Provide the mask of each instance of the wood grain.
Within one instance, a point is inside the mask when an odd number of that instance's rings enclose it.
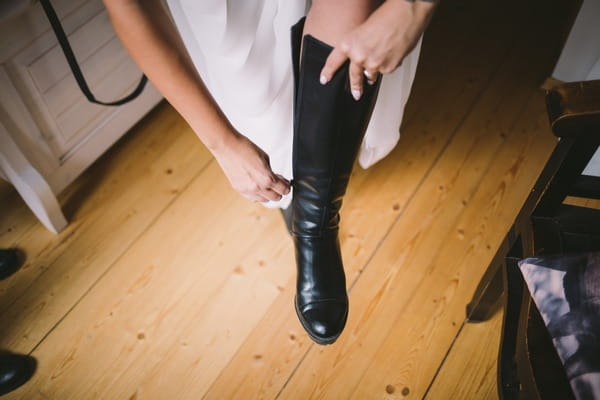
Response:
[[[350,292],[350,315],[346,331],[335,345],[322,347],[313,344],[302,329],[293,310],[295,279],[293,248],[279,213],[245,201],[232,191],[219,168],[186,125],[167,104],[162,106],[60,197],[73,224],[59,236],[48,235],[13,192],[0,197],[0,246],[19,246],[28,253],[28,262],[18,274],[0,284],[0,346],[33,354],[41,363],[33,379],[6,399],[196,399],[423,398],[489,398],[495,391],[495,343],[499,320],[463,327],[464,307],[555,143],[550,132],[539,85],[550,71],[557,48],[564,2],[521,4],[456,0],[443,2],[425,41],[417,77],[405,116],[400,143],[393,153],[368,171],[355,169],[342,211],[341,241]]]
[[[239,345],[236,341],[245,336],[244,331],[253,326],[252,318],[261,318],[265,308],[280,291],[278,287],[288,281],[293,269],[281,267],[292,256],[281,218],[274,212],[249,203],[229,189],[216,163],[211,163],[159,220],[150,226],[144,233],[95,285],[89,293],[32,354],[47,361],[37,376],[40,382],[32,385],[51,398],[82,398],[92,390],[101,398],[128,398],[135,393],[170,393],[176,398],[196,398],[204,392],[212,374],[219,373],[219,363],[226,362]],[[107,370],[111,368],[121,371],[119,375],[89,374],[90,370]],[[190,380],[185,386],[178,379]],[[218,232],[209,227],[220,226]]]
[[[65,231],[56,236],[38,229],[17,229],[2,236],[1,246],[17,244],[28,256],[28,261],[17,275],[2,283],[0,291],[0,326],[4,326],[0,340],[0,346],[23,352],[30,352],[56,323],[72,308],[97,280],[163,210],[208,162],[207,152],[171,109],[162,121],[145,129],[147,136],[139,143],[130,143],[131,147],[143,146],[138,158],[128,159],[127,151],[105,158],[61,198],[72,221]],[[29,214],[20,210],[16,216]],[[175,125],[178,129],[167,129]]]
[[[390,385],[399,389],[395,396],[388,398],[397,398],[406,387],[413,398],[421,398],[435,373],[435,364],[441,363],[447,349],[451,344],[464,317],[464,306],[469,300],[483,272],[483,260],[490,261],[493,255],[492,249],[498,246],[515,215],[505,215],[520,207],[552,148],[553,141],[537,120],[531,122],[528,131],[519,131],[519,140],[509,141],[498,151],[497,158],[491,160],[490,165],[497,165],[497,159],[512,160],[511,164],[489,170],[463,213],[445,230],[438,231],[439,235],[447,239],[438,246],[429,248],[430,255],[415,255],[413,260],[407,257],[406,270],[401,272],[399,277],[402,287],[413,288],[405,298],[392,301],[400,310],[394,318],[394,323],[376,355],[371,359],[369,367],[357,385],[354,398],[370,397]],[[537,157],[525,156],[535,148]],[[449,207],[443,207],[444,214],[450,213]],[[423,280],[419,283],[414,282],[420,274]]]
[[[415,398],[421,397],[435,371],[429,368],[441,360],[456,331],[466,303],[483,271],[476,272],[472,269],[485,266],[486,254],[491,260],[492,252],[484,248],[485,241],[480,241],[479,246],[467,246],[468,241],[449,246],[450,238],[467,237],[470,226],[491,226],[491,221],[482,220],[482,211],[493,213],[489,217],[498,218],[492,211],[519,207],[552,148],[553,140],[547,140],[544,153],[544,137],[548,138],[546,127],[535,117],[529,139],[525,128],[513,129],[536,85],[523,83],[539,78],[540,70],[519,71],[522,67],[522,53],[532,50],[522,41],[522,46],[500,71],[451,142],[403,214],[373,258],[352,291],[350,301],[355,305],[349,319],[346,336],[331,350],[311,349],[302,362],[303,368],[297,369],[282,394],[281,398],[292,398],[300,393],[305,398],[349,398],[352,392],[357,399],[374,398],[388,394],[390,398],[405,397],[407,391]],[[516,146],[524,155],[528,143],[536,148],[535,154],[527,158],[532,164],[524,166],[521,157],[514,159],[516,164],[497,169],[496,155],[503,147]],[[543,66],[544,51],[547,57],[551,49],[540,46],[531,58]],[[482,192],[479,185],[493,185],[493,191],[479,201],[471,204]],[[485,233],[497,236],[498,243],[510,225],[510,219],[505,226]],[[541,98],[533,100],[534,112],[522,115],[543,115],[543,107],[536,106]],[[469,214],[469,208],[478,211],[465,221],[461,220],[461,214]],[[400,389],[391,394],[383,390],[389,385]],[[523,192],[514,198],[519,191],[513,186],[522,184]],[[520,82],[516,79],[517,71],[521,72]],[[511,193],[505,193],[505,187],[511,187]],[[495,111],[487,114],[483,109]]]
[[[380,246],[391,225],[402,215],[417,189],[424,182],[431,166],[436,160],[454,133],[453,127],[458,126],[465,111],[471,108],[481,92],[480,86],[463,87],[460,95],[456,95],[465,84],[458,80],[446,80],[442,86],[436,88],[437,97],[431,96],[426,108],[419,110],[413,121],[408,123],[404,130],[405,134],[394,152],[374,168],[368,171],[355,170],[342,212],[342,224],[341,239],[348,284],[352,285],[360,276],[373,254]],[[208,398],[231,397],[240,389],[231,381],[253,382],[257,385],[244,386],[244,395],[248,398],[271,398],[276,395],[289,374],[293,373],[297,363],[306,355],[300,352],[289,353],[271,352],[263,355],[262,363],[252,368],[244,368],[251,362],[252,350],[263,341],[264,332],[272,329],[278,332],[288,332],[292,329],[301,329],[293,313],[287,313],[287,320],[277,319],[281,324],[274,326],[271,318],[263,319],[254,329],[253,335],[245,341],[237,355],[223,371],[208,393]],[[458,74],[468,74],[477,82],[486,81],[495,69],[494,48],[491,48],[485,65],[481,64],[481,55],[472,55],[464,58],[450,69]],[[271,346],[275,349],[288,346],[288,338],[284,334],[272,337]],[[276,313],[292,303],[286,298],[279,298],[267,313]],[[353,316],[355,300],[351,297],[350,320]],[[445,109],[443,113],[431,113],[430,108]],[[288,361],[294,355],[295,362]],[[309,395],[305,392],[301,392],[303,397]]]
[[[498,399],[496,380],[497,367],[496,362],[500,340],[503,313],[500,309],[487,321],[480,323],[468,323],[464,325],[456,341],[453,345],[440,370],[433,384],[424,399],[443,399],[454,400],[471,399],[494,400]]]

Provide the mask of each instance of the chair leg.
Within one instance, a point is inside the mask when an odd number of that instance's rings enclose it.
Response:
[[[502,275],[506,257],[516,240],[517,236],[516,226],[513,225],[499,246],[495,254],[479,284],[466,308],[466,321],[472,323],[486,321],[491,317],[499,304],[504,288]]]
[[[520,239],[515,242],[504,263],[503,274],[504,287],[506,288],[506,302],[504,310],[504,319],[502,325],[502,331],[500,339],[500,350],[498,360],[498,396],[501,400],[518,399],[521,388],[517,372],[517,363],[516,359],[519,330],[522,309],[525,302],[523,280],[519,271],[517,263],[522,253],[522,245]]]
[[[473,323],[486,321],[492,316],[498,305],[503,291],[503,281],[502,277],[504,265],[494,260],[487,269],[471,301],[466,307],[466,322]]]
[[[533,304],[518,264],[525,254],[531,254],[533,242],[530,231],[522,231],[522,235],[520,235],[507,255],[503,276],[506,292],[506,300],[498,363],[498,392],[500,400],[511,399],[518,399],[537,400],[541,399],[535,375],[532,367],[529,343],[529,333]]]

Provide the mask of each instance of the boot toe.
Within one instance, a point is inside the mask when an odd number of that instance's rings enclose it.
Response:
[[[36,360],[32,357],[24,355],[0,351],[0,396],[9,393],[25,383],[33,376],[37,366]]]
[[[338,338],[344,329],[347,318],[348,308],[347,304],[339,301],[322,301],[322,302],[310,304],[302,308],[304,309],[298,313],[302,324],[313,340],[319,344],[331,344]]]

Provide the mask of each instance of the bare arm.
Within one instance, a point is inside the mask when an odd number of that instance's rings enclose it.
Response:
[[[289,192],[289,182],[271,171],[267,155],[244,136],[233,128],[212,97],[193,66],[177,33],[165,12],[160,0],[103,0],[117,34],[132,57],[156,87],[183,117],[213,154],[229,180],[233,188],[249,199],[255,201],[279,200],[281,195]]]

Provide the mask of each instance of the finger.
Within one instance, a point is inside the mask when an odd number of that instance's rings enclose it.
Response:
[[[285,195],[289,193],[290,191],[290,186],[288,182],[284,179],[278,176],[276,181],[274,183],[269,189],[270,189],[277,193],[281,195]]]
[[[273,201],[277,201],[281,200],[282,196],[282,195],[270,189],[269,189],[262,191],[261,195],[269,200]]]
[[[320,83],[325,84],[330,81],[335,73],[342,65],[348,58],[344,51],[337,47],[332,50],[326,61],[324,66],[321,71],[320,76]]]
[[[363,88],[363,68],[359,65],[351,61],[349,70],[349,74],[351,93],[355,100],[359,100],[362,94]]]
[[[378,77],[378,72],[376,71],[371,71],[367,69],[365,69],[364,72],[365,78],[366,76],[367,82],[370,85],[376,84],[375,83]]]
[[[269,200],[265,197],[260,194],[254,193],[250,194],[245,194],[244,197],[253,202],[268,202]]]
[[[291,188],[293,180],[289,180],[287,179],[283,176],[279,174],[276,174],[277,178],[283,182],[289,190]]]

